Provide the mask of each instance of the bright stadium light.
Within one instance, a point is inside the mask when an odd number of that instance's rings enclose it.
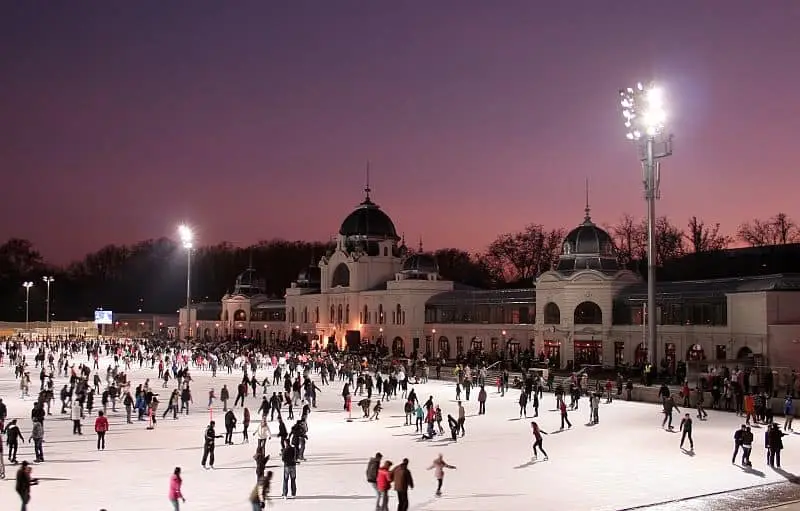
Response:
[[[186,294],[186,313],[187,317],[186,324],[186,337],[191,337],[191,257],[193,246],[194,234],[191,228],[184,224],[183,224],[178,227],[178,232],[182,245],[187,250],[187,271]]]
[[[664,134],[667,117],[663,89],[652,83],[646,86],[639,82],[636,86],[620,90],[620,103],[627,139],[636,142],[643,168],[643,181],[648,212],[647,217],[648,291],[646,315],[647,325],[647,336],[644,340],[648,351],[648,359],[653,367],[657,367],[658,359],[656,323],[657,319],[656,292],[656,235],[655,231],[656,215],[655,202],[660,196],[660,159],[672,154],[672,136]]]

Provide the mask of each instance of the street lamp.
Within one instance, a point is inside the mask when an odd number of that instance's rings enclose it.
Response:
[[[50,293],[51,285],[54,281],[54,277],[50,276],[44,276],[43,279],[47,286],[46,303],[46,338],[49,342],[50,326]]]
[[[31,337],[30,333],[29,322],[29,302],[30,288],[33,287],[33,282],[27,281],[22,284],[26,291],[26,298],[25,302],[26,308],[26,331],[28,334],[29,341]]]
[[[187,225],[180,225],[178,230],[181,242],[187,253],[187,272],[186,295],[186,312],[187,316],[186,323],[186,338],[191,336],[190,300],[191,294],[191,257],[193,246],[194,233]]]
[[[667,116],[665,111],[663,90],[654,84],[645,85],[638,83],[636,87],[620,90],[620,103],[625,126],[627,130],[626,138],[636,143],[640,152],[639,156],[643,167],[643,180],[647,210],[648,296],[647,295],[648,358],[651,364],[657,365],[657,338],[656,323],[657,319],[656,292],[656,217],[655,202],[660,196],[660,166],[659,159],[672,155],[672,135],[665,135],[664,130]]]

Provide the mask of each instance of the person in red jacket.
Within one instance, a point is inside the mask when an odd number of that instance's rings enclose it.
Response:
[[[388,511],[389,491],[391,488],[392,474],[391,470],[392,462],[387,460],[378,471],[376,484],[380,499],[379,498],[380,505],[376,509],[379,511]]]
[[[97,434],[97,450],[105,450],[105,435],[109,428],[109,423],[102,410],[98,411],[98,416],[95,422],[95,431]]]

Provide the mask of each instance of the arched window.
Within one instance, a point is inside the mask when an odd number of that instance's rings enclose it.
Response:
[[[343,319],[343,308],[341,304],[338,305],[337,314],[337,323],[341,324]]]
[[[595,325],[602,324],[602,312],[600,307],[595,303],[591,301],[584,301],[577,306],[574,311],[574,324],[588,324]]]
[[[438,354],[440,358],[445,359],[450,359],[450,347],[449,340],[446,336],[441,336],[438,341],[438,346],[439,350]]]
[[[304,323],[308,323],[308,308],[306,307],[304,307],[303,312],[302,322]]]
[[[331,287],[349,287],[350,283],[350,273],[349,269],[345,263],[340,263],[335,269],[333,274],[332,279]]]
[[[404,342],[402,338],[398,336],[394,338],[392,346],[392,351],[395,356],[400,357],[404,355],[405,351]]]
[[[363,308],[363,314],[362,323],[364,324],[368,324],[369,322],[369,315],[368,306],[365,304]]]
[[[753,351],[748,347],[743,347],[738,351],[737,355],[737,359],[741,360],[744,359],[748,359],[753,357]]]
[[[291,323],[295,323],[296,321],[296,314],[295,307],[292,307],[291,310],[290,317],[290,321]]]
[[[402,312],[401,305],[397,303],[396,310],[396,324],[402,324]]]
[[[381,324],[385,324],[384,312],[382,304],[380,306],[379,304],[378,315],[379,315],[378,319],[378,323]]]
[[[239,309],[234,312],[234,321],[247,321],[247,315],[245,311],[241,309]]]
[[[549,324],[556,325],[561,323],[560,312],[558,305],[553,302],[548,302],[544,308],[544,324]]]
[[[349,304],[347,304],[345,310],[345,323],[349,323],[350,321],[350,309]]]
[[[319,323],[320,321],[320,317],[319,308],[317,305],[315,308],[315,317],[314,321],[315,323]]]
[[[329,323],[333,324],[335,320],[335,309],[333,305],[331,305],[330,310]]]
[[[687,351],[686,359],[690,361],[698,361],[706,359],[705,355],[704,350],[701,345],[697,344],[693,344]]]

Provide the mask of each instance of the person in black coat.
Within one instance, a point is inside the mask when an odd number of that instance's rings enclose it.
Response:
[[[208,459],[210,468],[213,468],[215,459],[214,455],[215,445],[215,439],[223,437],[220,435],[216,435],[215,430],[215,422],[211,420],[205,432],[204,441],[203,454],[201,464],[205,468]]]
[[[233,411],[234,410],[228,410],[226,413],[224,418],[226,431],[225,440],[225,445],[232,445],[233,443],[232,438],[234,430],[236,426],[237,420]]]
[[[38,480],[31,477],[32,468],[27,461],[23,461],[16,475],[16,491],[20,497],[22,502],[21,510],[26,511],[28,502],[30,501],[31,495],[30,496],[31,486],[38,485]]]

